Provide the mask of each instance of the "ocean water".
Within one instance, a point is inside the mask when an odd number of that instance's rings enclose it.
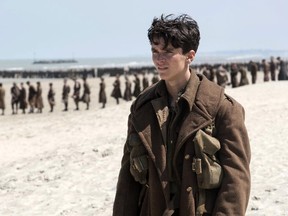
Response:
[[[8,59],[6,60],[0,59],[0,70],[45,70],[62,69],[92,68],[115,67],[125,67],[152,66],[153,64],[151,57],[124,57],[122,58],[85,58],[75,59],[78,63],[65,63],[33,64],[33,59]],[[195,64],[208,63],[221,63],[229,61],[229,56],[211,55],[210,56],[206,55],[198,55],[195,59],[193,63]],[[43,59],[46,60],[59,60],[57,59]]]
[[[84,68],[88,68],[111,67],[122,67],[152,65],[152,61],[150,57],[124,57],[122,58],[85,58],[75,59],[78,63],[71,63],[37,64],[33,64],[33,59],[8,59],[6,60],[0,59],[0,70],[42,70],[55,69]],[[57,59],[43,59],[46,60],[59,60]]]
[[[0,59],[0,70],[40,70],[59,69],[82,68],[92,68],[115,67],[126,67],[145,66],[149,66],[153,65],[152,61],[151,56],[140,57],[136,57],[106,58],[84,58],[74,59],[78,62],[76,63],[46,64],[33,64],[33,59]],[[283,60],[288,60],[288,51],[261,50],[243,50],[241,51],[227,51],[204,53],[197,53],[196,57],[192,64],[213,63],[242,62],[247,62],[251,60],[260,61],[263,59],[269,60],[271,56],[278,57],[276,56],[281,56]],[[59,60],[57,59],[35,59],[38,60]]]

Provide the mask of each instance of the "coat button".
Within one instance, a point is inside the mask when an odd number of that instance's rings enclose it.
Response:
[[[190,155],[188,154],[187,155],[186,153],[185,158],[187,161],[190,157]]]
[[[186,191],[189,192],[192,190],[192,187],[187,187]]]

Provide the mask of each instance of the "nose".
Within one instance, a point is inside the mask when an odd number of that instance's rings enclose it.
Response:
[[[167,58],[166,57],[165,53],[156,53],[158,54],[154,54],[154,59],[157,61],[161,62],[166,61]]]

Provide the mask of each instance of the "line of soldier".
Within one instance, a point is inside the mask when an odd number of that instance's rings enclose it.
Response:
[[[42,88],[40,82],[35,83],[37,84],[36,88],[27,81],[26,83],[28,86],[29,91],[28,96],[28,103],[27,100],[27,93],[23,83],[24,82],[20,83],[20,89],[15,82],[13,84],[10,90],[11,96],[11,100],[12,114],[18,114],[18,109],[22,109],[22,113],[26,113],[26,110],[29,103],[30,109],[29,113],[33,113],[36,108],[38,113],[42,113],[42,110],[44,106],[43,103],[42,92]],[[0,109],[2,109],[2,115],[4,115],[5,105],[5,91],[2,85],[2,83],[0,83]]]
[[[27,92],[23,82],[20,83],[20,87],[14,82],[10,90],[11,96],[11,102],[12,114],[18,114],[18,110],[22,110],[22,113],[25,114],[27,109],[29,109],[28,113],[42,113],[44,106],[42,92],[42,87],[40,81],[36,82],[36,89],[28,80],[26,83],[28,87],[28,92]],[[72,97],[74,101],[75,105],[75,111],[79,110],[79,103],[83,101],[86,105],[86,110],[89,110],[91,89],[87,81],[87,77],[83,77],[83,92],[81,96],[81,83],[75,78],[71,78],[74,82]],[[126,87],[123,95],[123,99],[127,101],[132,100],[132,96],[137,97],[141,91],[140,86],[140,80],[137,74],[135,74],[135,79],[134,81],[135,85],[133,93],[131,89],[132,86],[128,76],[125,76],[125,83]],[[65,77],[62,89],[62,96],[61,98],[64,105],[63,111],[68,111],[69,100],[70,96],[71,89],[68,83],[68,79]],[[113,84],[113,90],[110,96],[115,98],[118,105],[119,103],[119,99],[122,98],[121,85],[118,74],[114,83]],[[102,108],[105,108],[107,101],[104,77],[100,77],[99,101],[102,105]],[[49,88],[47,96],[48,101],[50,108],[50,112],[53,112],[55,104],[55,91],[53,87],[53,83],[49,83]],[[5,90],[0,82],[0,109],[2,109],[2,115],[4,115],[5,105]],[[149,82],[147,77],[143,75],[142,84],[143,90],[149,86]],[[152,83],[156,83],[160,80],[156,74],[152,79]]]

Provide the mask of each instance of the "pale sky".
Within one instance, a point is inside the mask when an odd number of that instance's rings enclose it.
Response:
[[[150,56],[150,47],[147,37],[147,31],[154,17],[159,17],[162,13],[167,14],[172,13],[178,15],[182,13],[187,13],[198,22],[201,34],[200,46],[198,52],[206,52],[255,49],[288,50],[288,28],[286,23],[288,19],[288,0],[176,0],[145,0],[141,1],[133,0],[107,0],[103,1],[91,0],[0,0],[0,59],[9,59],[56,58],[115,57]]]

